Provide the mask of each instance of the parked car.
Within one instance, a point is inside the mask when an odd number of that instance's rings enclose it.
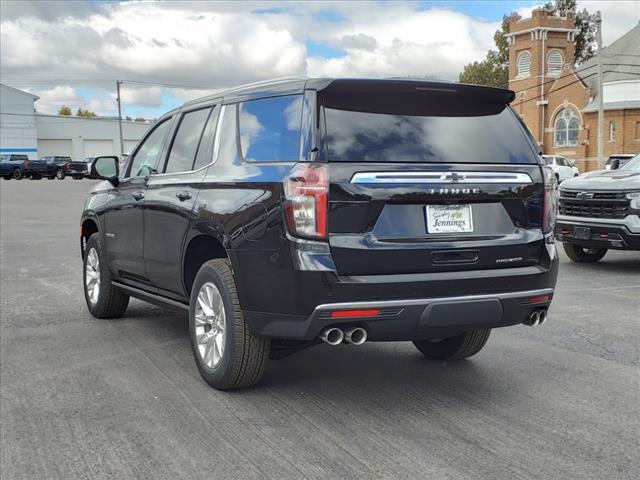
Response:
[[[65,178],[67,166],[71,162],[71,158],[67,156],[45,156],[38,160],[29,161],[29,166],[26,173],[31,179],[37,179],[45,177],[51,179],[57,178],[57,179],[62,180]]]
[[[14,179],[19,180],[23,178],[27,169],[29,164],[29,160],[27,155],[19,154],[2,154],[0,157],[0,174],[5,180]]]
[[[542,155],[545,164],[550,166],[554,171],[558,184],[570,178],[577,177],[580,173],[573,160],[569,160],[564,157],[556,155]]]
[[[117,157],[98,157],[91,168],[101,180],[88,194],[81,219],[81,247],[85,298],[89,311],[97,318],[121,317],[131,296],[188,311],[193,354],[202,377],[216,389],[249,387],[260,379],[268,358],[278,358],[319,343],[360,345],[368,341],[413,341],[418,350],[431,359],[454,360],[473,356],[485,346],[492,328],[521,324],[538,325],[545,321],[556,283],[558,260],[553,237],[557,200],[556,179],[550,167],[542,165],[535,142],[509,105],[515,95],[512,91],[470,85],[408,80],[315,79],[272,82],[230,90],[190,102],[164,115],[135,148],[124,172],[120,173]]]
[[[83,159],[69,162],[66,172],[74,179],[78,180],[84,178],[90,178],[91,166],[96,157],[94,156],[90,156]]]
[[[575,262],[596,262],[603,258],[608,249],[627,250],[640,250],[640,154],[636,156],[619,169],[610,171],[602,170],[589,173],[563,183],[560,189],[559,215],[556,230],[556,236],[563,244],[565,252]]]
[[[634,154],[614,154],[609,156],[605,165],[605,170],[615,170],[622,167],[631,160],[634,156]]]

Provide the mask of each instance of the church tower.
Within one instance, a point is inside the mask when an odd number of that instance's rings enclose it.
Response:
[[[548,125],[548,101],[547,94],[558,77],[569,72],[574,63],[575,42],[575,16],[570,13],[565,17],[552,16],[546,9],[535,9],[531,18],[510,21],[508,38],[509,44],[509,88],[517,93],[512,106],[521,116],[543,150],[545,141],[545,125]]]

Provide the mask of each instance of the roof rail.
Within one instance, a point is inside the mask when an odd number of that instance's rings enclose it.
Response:
[[[225,95],[246,89],[289,82],[294,81],[304,81],[309,79],[305,76],[289,76],[287,77],[281,77],[249,83],[228,88],[222,88],[212,91],[212,93],[203,97],[195,99],[185,103],[187,105],[200,102],[201,101]]]

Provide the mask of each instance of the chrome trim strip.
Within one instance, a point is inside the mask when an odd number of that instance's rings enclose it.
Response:
[[[553,288],[491,294],[461,296],[414,299],[408,299],[381,301],[364,302],[350,302],[323,304],[317,306],[314,310],[313,315],[319,314],[321,312],[326,310],[345,309],[374,308],[397,307],[420,306],[435,303],[482,300],[491,299],[508,299],[546,295],[551,295],[555,292]]]
[[[390,171],[388,172],[363,172],[355,173],[350,182],[354,184],[378,184],[401,183],[417,183],[438,184],[443,183],[466,184],[472,183],[493,184],[529,184],[534,183],[528,173],[490,172],[456,171],[440,172],[431,172],[427,171],[417,172],[400,172]]]

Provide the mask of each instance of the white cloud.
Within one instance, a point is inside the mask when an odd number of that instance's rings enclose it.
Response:
[[[67,85],[59,85],[52,88],[42,90],[30,89],[32,93],[40,97],[37,103],[38,110],[43,113],[47,113],[52,114],[56,113],[59,108],[64,105],[68,106],[72,108],[85,103],[85,99],[72,87]]]
[[[209,94],[211,90],[273,77],[297,75],[356,76],[417,76],[455,80],[465,64],[484,58],[487,50],[494,47],[492,37],[499,23],[474,18],[456,11],[434,7],[421,10],[417,3],[391,2],[160,2],[83,3],[77,10],[68,2],[3,2],[0,61],[3,81],[12,84],[11,79],[28,79],[40,85],[50,82],[38,104],[40,109],[53,109],[66,101],[87,108],[113,113],[115,106],[112,94],[116,79],[141,80],[170,85],[174,96],[186,100]],[[605,45],[634,26],[640,18],[640,1],[579,0],[577,7],[603,11]],[[163,89],[158,86],[129,84],[123,86],[123,103],[151,110],[163,103]],[[345,51],[345,56],[337,58],[309,57],[305,44],[308,40]],[[103,95],[90,104],[68,85],[94,86],[103,90]],[[522,16],[530,15],[530,7],[518,10]],[[318,13],[332,11],[334,18],[325,18]]]
[[[143,86],[137,87],[123,86],[121,89],[121,100],[123,103],[140,105],[145,106],[158,106],[162,104],[162,98],[163,88],[156,86]],[[116,93],[112,93],[113,102],[117,97]]]

